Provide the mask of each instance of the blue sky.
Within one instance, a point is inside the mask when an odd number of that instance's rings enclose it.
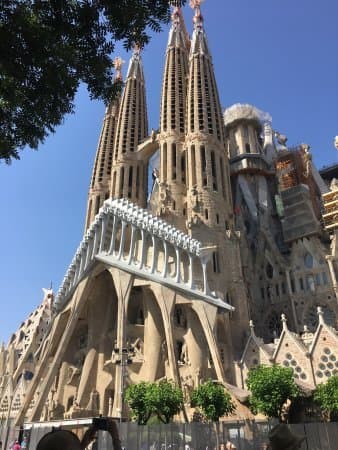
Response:
[[[274,128],[288,136],[290,145],[305,142],[310,144],[314,160],[318,167],[338,162],[338,155],[333,146],[334,135],[338,135],[338,0],[235,0],[207,0],[202,6],[209,43],[213,58],[222,105],[225,107],[237,102],[250,103],[271,114]],[[77,96],[75,114],[67,117],[65,121],[38,151],[24,150],[21,161],[14,161],[10,166],[0,163],[0,192],[1,216],[0,225],[1,247],[0,292],[0,340],[7,342],[11,334],[42,300],[42,287],[49,287],[51,280],[56,291],[82,237],[83,231],[88,187],[104,110],[104,106],[99,102],[91,102],[83,86]],[[150,128],[158,128],[161,81],[167,35],[166,28],[163,33],[155,36],[143,54]],[[184,11],[189,32],[192,28],[190,7]],[[128,61],[129,56],[118,47],[115,52]]]

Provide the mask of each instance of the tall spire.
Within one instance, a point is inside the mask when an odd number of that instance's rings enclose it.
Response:
[[[159,141],[160,145],[160,212],[166,219],[182,229],[185,225],[185,215],[186,209],[185,205],[186,187],[186,156],[183,147],[186,127],[185,123],[186,101],[187,86],[186,81],[188,70],[188,51],[189,41],[182,13],[180,8],[174,7],[172,15],[172,24],[169,33],[163,78],[161,102],[160,127]]]
[[[103,203],[109,196],[111,185],[111,178],[113,155],[114,145],[120,101],[120,95],[118,95],[115,100],[110,103],[106,109],[96,154],[89,191],[85,229],[87,230]],[[120,57],[116,57],[113,62],[115,70],[115,82],[122,82],[122,67],[124,62]]]
[[[145,190],[147,174],[145,165],[142,160],[138,160],[136,153],[138,145],[148,136],[148,126],[144,77],[139,45],[135,45],[133,53],[129,63],[124,90],[121,102],[118,119],[114,149],[114,166],[112,174],[111,197],[116,198],[122,197],[127,198],[141,206],[145,206],[146,196]]]
[[[195,12],[193,21],[194,25],[189,60],[189,69],[187,103],[187,125],[186,144],[188,151],[188,164],[191,169],[191,176],[189,176],[188,185],[190,196],[190,204],[188,204],[188,213],[190,222],[201,222],[208,226],[218,226],[223,229],[230,226],[232,213],[228,158],[225,149],[224,126],[218,92],[211,57],[209,50],[200,6],[202,0],[191,0],[190,5]],[[193,227],[195,231],[197,232],[198,227]]]

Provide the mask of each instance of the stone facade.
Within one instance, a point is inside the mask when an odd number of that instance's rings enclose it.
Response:
[[[245,380],[248,369],[256,365],[277,363],[294,368],[295,378],[312,388],[336,372],[337,344],[337,257],[335,220],[331,216],[329,188],[322,180],[312,162],[308,145],[289,150],[286,137],[273,130],[270,116],[249,105],[234,105],[222,114],[212,62],[199,4],[196,0],[192,39],[188,36],[180,9],[174,9],[165,60],[159,130],[148,134],[145,87],[140,51],[135,48],[130,62],[123,93],[106,111],[90,184],[85,233],[57,294],[47,291],[41,306],[0,351],[0,411],[2,423],[87,417],[99,414],[121,418],[127,416],[122,393],[128,384],[146,380],[171,379],[181,386],[187,401],[192,389],[208,378],[214,379],[228,388],[237,399],[245,398]],[[153,187],[147,204],[148,160],[159,150],[159,170],[153,174]],[[322,215],[322,194],[331,220],[326,230]],[[182,419],[188,419],[191,412],[187,404]],[[119,80],[121,63],[118,59],[116,64]]]

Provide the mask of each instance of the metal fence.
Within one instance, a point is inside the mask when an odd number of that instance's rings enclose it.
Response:
[[[123,423],[119,425],[121,439],[123,448],[128,450],[225,450],[225,444],[229,441],[239,450],[261,450],[266,449],[268,441],[268,434],[274,423],[270,422],[241,421],[232,423],[223,422],[218,425],[218,449],[216,438],[216,424],[191,423],[187,424],[176,424],[145,426],[139,426],[133,423]],[[307,424],[291,424],[290,428],[294,433],[307,436],[300,449],[304,450],[338,450],[338,423],[309,423]],[[99,438],[99,450],[112,450],[111,442],[106,433],[101,431]]]
[[[134,423],[128,422],[118,424],[123,450],[225,450],[225,444],[229,441],[239,450],[265,450],[268,442],[268,434],[274,423],[270,422],[242,421],[235,422],[223,422],[217,425],[199,423],[177,424],[140,426]],[[336,450],[338,446],[338,422],[318,423],[290,424],[290,428],[295,433],[307,436],[300,449],[304,450]],[[52,428],[33,424],[30,431],[29,450],[35,450],[39,441]],[[98,434],[98,450],[113,450],[110,434],[101,430]],[[86,428],[82,426],[72,430],[81,438]],[[216,437],[216,432],[218,436],[218,444]]]

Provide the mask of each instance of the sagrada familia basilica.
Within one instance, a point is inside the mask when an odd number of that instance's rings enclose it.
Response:
[[[338,189],[334,176],[338,170],[325,170],[320,174],[314,166],[308,144],[289,149],[286,137],[274,129],[269,115],[248,104],[236,104],[222,111],[199,0],[194,0],[193,32],[190,39],[180,8],[174,8],[165,57],[158,130],[148,133],[146,89],[140,50],[135,48],[130,60],[122,94],[107,107],[99,140],[89,191],[85,233],[57,293],[47,289],[41,304],[0,349],[0,429],[32,422],[103,416],[125,418],[127,414],[123,399],[124,388],[129,384],[166,378],[175,381],[183,390],[185,397],[204,380],[211,379],[223,384],[237,401],[240,414],[245,414],[245,408],[240,409],[240,400],[247,394],[245,381],[248,370],[260,364],[280,364],[293,369],[297,383],[311,389],[338,372],[337,236],[338,216]],[[159,163],[148,186],[149,160],[157,154]],[[116,79],[121,80],[121,59],[115,59]],[[191,411],[187,402],[184,417],[189,420]]]

